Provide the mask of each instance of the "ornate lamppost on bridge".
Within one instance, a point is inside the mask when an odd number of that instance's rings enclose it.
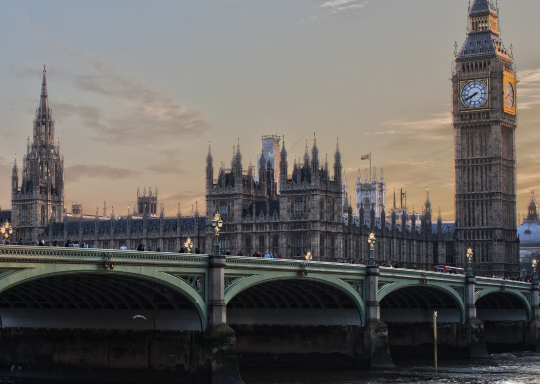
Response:
[[[370,255],[368,265],[371,266],[375,266],[374,247],[376,243],[376,239],[374,233],[371,233],[369,236],[368,240],[367,240],[370,245]]]
[[[2,235],[2,237],[5,241],[5,243],[9,244],[9,237],[12,235],[13,231],[11,225],[6,221],[0,228],[0,232]]]
[[[223,225],[223,221],[222,221],[219,213],[216,213],[213,220],[212,219],[212,224],[214,228],[216,238],[216,242],[214,246],[214,252],[215,256],[220,254],[219,237],[219,232],[221,229]]]
[[[468,276],[473,276],[472,268],[473,252],[471,248],[470,247],[467,251],[468,265]]]
[[[533,284],[537,284],[539,283],[538,279],[537,270],[537,260],[533,260],[532,262],[533,272],[533,278],[532,282]]]
[[[187,253],[190,254],[191,254],[191,251],[193,247],[193,243],[191,239],[189,237],[185,243],[184,242],[184,247],[187,249]]]
[[[305,257],[305,258],[307,261],[311,261],[312,259],[312,255],[310,251],[308,251]]]

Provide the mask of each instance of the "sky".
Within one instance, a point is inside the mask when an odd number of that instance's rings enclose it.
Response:
[[[354,192],[359,167],[363,179],[369,163],[359,159],[369,152],[379,175],[382,168],[387,188],[387,207],[391,208],[394,189],[406,191],[408,207],[420,212],[428,189],[434,210],[440,207],[444,220],[454,220],[453,129],[451,123],[451,69],[456,41],[460,49],[466,38],[468,0],[282,0],[30,1],[0,1],[0,181],[0,207],[10,209],[10,176],[15,154],[21,161],[39,100],[43,65],[47,66],[48,95],[65,163],[65,206],[69,213],[73,202],[81,203],[85,214],[102,213],[104,202],[120,216],[136,201],[137,188],[157,188],[167,215],[176,215],[179,203],[183,215],[189,214],[194,204],[204,213],[205,187],[205,160],[210,140],[216,169],[222,161],[230,165],[234,145],[239,141],[245,168],[261,151],[261,136],[271,134],[285,135],[290,171],[295,157],[302,157],[307,140],[311,149],[314,132],[321,155],[332,159],[338,138],[350,194]],[[518,212],[525,213],[532,189],[540,190],[540,52],[538,48],[540,4],[539,0],[499,0],[502,40],[508,49],[511,43],[518,72],[519,125],[517,130]]]

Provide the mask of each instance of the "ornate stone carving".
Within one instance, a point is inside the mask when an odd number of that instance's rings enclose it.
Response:
[[[227,294],[227,292],[240,282],[245,280],[254,276],[255,275],[243,276],[231,276],[227,275],[229,276],[225,276],[225,286],[224,293]]]
[[[361,297],[363,294],[363,281],[361,280],[343,280],[342,278],[342,282],[343,281],[349,285],[356,291],[358,292]]]
[[[201,297],[204,301],[205,297],[205,280],[204,275],[194,275],[174,274],[170,273],[169,275],[182,280],[192,287]]]

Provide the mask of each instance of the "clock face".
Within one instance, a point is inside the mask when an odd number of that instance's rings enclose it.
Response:
[[[507,108],[512,109],[513,109],[514,105],[514,89],[511,83],[509,82],[507,82],[505,87],[505,91],[504,98],[505,96],[505,101]]]
[[[463,102],[467,107],[472,108],[478,108],[485,104],[487,100],[488,94],[487,87],[483,82],[477,81],[472,81],[467,83],[463,89],[461,97]]]

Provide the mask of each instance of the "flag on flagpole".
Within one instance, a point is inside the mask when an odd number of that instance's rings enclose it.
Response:
[[[370,158],[371,154],[368,154],[363,156],[362,155],[361,160],[370,160]]]

